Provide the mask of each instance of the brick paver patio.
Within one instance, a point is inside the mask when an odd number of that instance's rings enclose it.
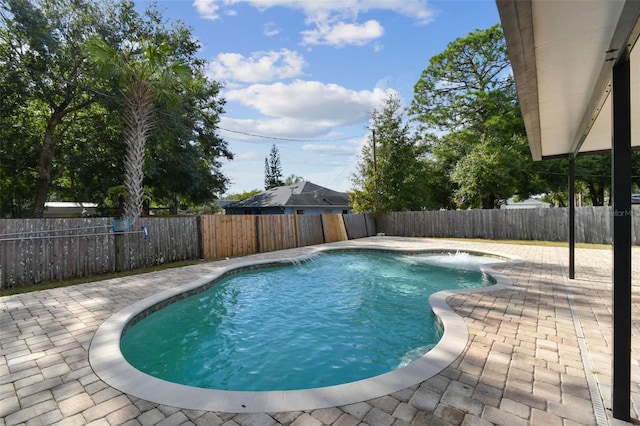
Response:
[[[271,425],[313,426],[318,425],[352,426],[453,425],[588,425],[623,424],[612,419],[610,411],[611,351],[611,250],[577,249],[576,254],[576,280],[567,279],[568,249],[544,246],[385,237],[375,237],[336,244],[356,247],[385,244],[391,247],[449,248],[500,252],[521,257],[525,263],[500,267],[500,272],[511,279],[513,287],[505,290],[452,296],[448,302],[464,320],[471,334],[466,349],[451,365],[433,378],[390,395],[345,406],[295,412],[242,414],[186,410],[141,400],[110,387],[95,375],[89,363],[88,350],[93,335],[102,322],[129,304],[166,289],[187,283],[210,271],[214,262],[69,287],[0,298],[1,318],[0,345],[0,425],[190,425],[260,426]],[[637,330],[639,322],[633,325],[632,418],[639,419],[640,402]],[[308,249],[302,248],[282,252],[257,255],[262,258],[280,256],[292,257]],[[635,319],[640,312],[638,283],[634,282],[633,310]],[[634,280],[639,276],[640,250],[634,249]]]

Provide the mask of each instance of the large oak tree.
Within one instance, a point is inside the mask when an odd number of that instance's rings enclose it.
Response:
[[[222,85],[205,77],[206,61],[197,57],[200,46],[189,28],[178,22],[166,21],[156,6],[151,6],[141,15],[131,0],[105,0],[98,2],[83,0],[2,0],[0,7],[0,215],[16,217],[30,215],[37,217],[42,215],[45,201],[65,200],[98,202],[103,207],[114,207],[123,191],[124,153],[122,113],[124,106],[114,78],[100,79],[87,59],[86,43],[89,38],[97,37],[116,48],[139,45],[145,40],[154,43],[167,42],[172,60],[186,63],[192,70],[192,81],[181,93],[181,104],[167,109],[155,100],[153,122],[162,122],[149,133],[145,151],[144,182],[145,196],[149,202],[173,207],[208,202],[227,189],[228,180],[220,171],[220,158],[233,158],[225,141],[218,136],[217,127],[225,101],[218,96]]]
[[[33,216],[38,217],[42,216],[52,180],[56,149],[63,139],[71,123],[83,116],[83,112],[94,100],[94,96],[83,88],[91,85],[92,75],[84,58],[84,44],[90,27],[96,28],[107,26],[104,18],[93,4],[87,0],[38,2],[26,0],[4,0],[0,14],[0,35],[2,47],[0,51],[0,74],[12,82],[6,89],[12,91],[12,95],[22,100],[22,107],[19,111],[29,113],[38,121],[40,145],[37,154],[38,160],[32,171],[36,181],[32,210]],[[19,152],[24,150],[14,145],[16,141],[10,140],[5,143]],[[5,118],[11,113],[7,105],[3,105],[2,111]],[[40,119],[35,118],[33,114],[40,115]]]
[[[433,163],[440,171],[442,178],[450,181],[452,196],[459,207],[495,208],[501,200],[509,197],[518,190],[518,182],[527,181],[518,177],[527,171],[527,160],[528,150],[523,123],[517,103],[514,81],[509,72],[510,64],[501,27],[496,25],[484,30],[477,30],[450,43],[443,52],[431,58],[429,64],[414,87],[414,96],[411,106],[410,113],[421,126],[427,150]]]

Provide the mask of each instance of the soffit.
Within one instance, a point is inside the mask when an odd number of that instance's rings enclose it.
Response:
[[[632,123],[640,123],[640,60],[638,50],[633,48],[638,35],[638,16],[640,12],[640,0],[609,0],[587,1],[564,0],[496,0],[504,30],[532,155],[535,160],[564,155],[607,150],[611,148],[611,70],[625,48],[630,48],[632,91]],[[632,125],[632,146],[640,146],[640,125]]]

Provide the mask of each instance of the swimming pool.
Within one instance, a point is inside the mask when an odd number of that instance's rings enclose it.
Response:
[[[149,315],[132,326],[122,337],[121,350],[128,362],[141,371],[164,380],[196,387],[238,391],[262,391],[304,389],[335,385],[364,379],[392,371],[421,357],[440,340],[441,333],[428,305],[428,297],[439,290],[481,287],[491,283],[478,267],[496,259],[459,253],[409,255],[358,251],[319,255],[303,263],[241,272],[220,281],[206,291],[174,303]]]
[[[92,367],[99,377],[113,387],[138,397],[160,403],[190,409],[235,412],[262,412],[285,411],[337,406],[382,396],[423,381],[445,368],[464,349],[468,336],[464,323],[445,303],[446,298],[452,291],[439,292],[429,297],[429,304],[439,323],[444,326],[444,336],[433,349],[407,366],[374,376],[345,383],[307,389],[263,391],[259,390],[244,391],[208,389],[171,382],[148,375],[131,366],[123,356],[119,346],[120,339],[133,324],[153,315],[151,314],[188,296],[201,297],[203,288],[213,281],[220,284],[220,280],[241,270],[275,266],[273,260],[240,259],[232,265],[226,265],[214,273],[183,287],[154,296],[134,304],[118,313],[101,325],[92,342],[89,354]],[[484,266],[485,272],[489,271],[499,286],[509,285],[505,278],[490,271],[490,266]],[[301,268],[312,268],[315,261],[304,264]],[[260,357],[260,352],[254,349],[249,351],[256,357]],[[277,263],[291,263],[286,258]],[[495,287],[471,290],[486,291]],[[429,311],[423,298],[424,311]],[[313,254],[322,250],[312,249]],[[402,250],[406,255],[410,251]]]

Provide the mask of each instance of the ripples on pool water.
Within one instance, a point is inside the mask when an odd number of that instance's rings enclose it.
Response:
[[[171,304],[136,323],[122,336],[121,349],[126,359],[139,370],[168,381],[199,387],[225,390],[254,391],[302,389],[341,384],[375,376],[401,367],[422,356],[438,342],[441,335],[428,305],[428,298],[432,293],[445,289],[477,287],[488,284],[479,269],[479,265],[496,260],[462,253],[451,255],[402,255],[368,252],[343,252],[320,255],[299,265],[253,270],[232,275],[202,293]]]

